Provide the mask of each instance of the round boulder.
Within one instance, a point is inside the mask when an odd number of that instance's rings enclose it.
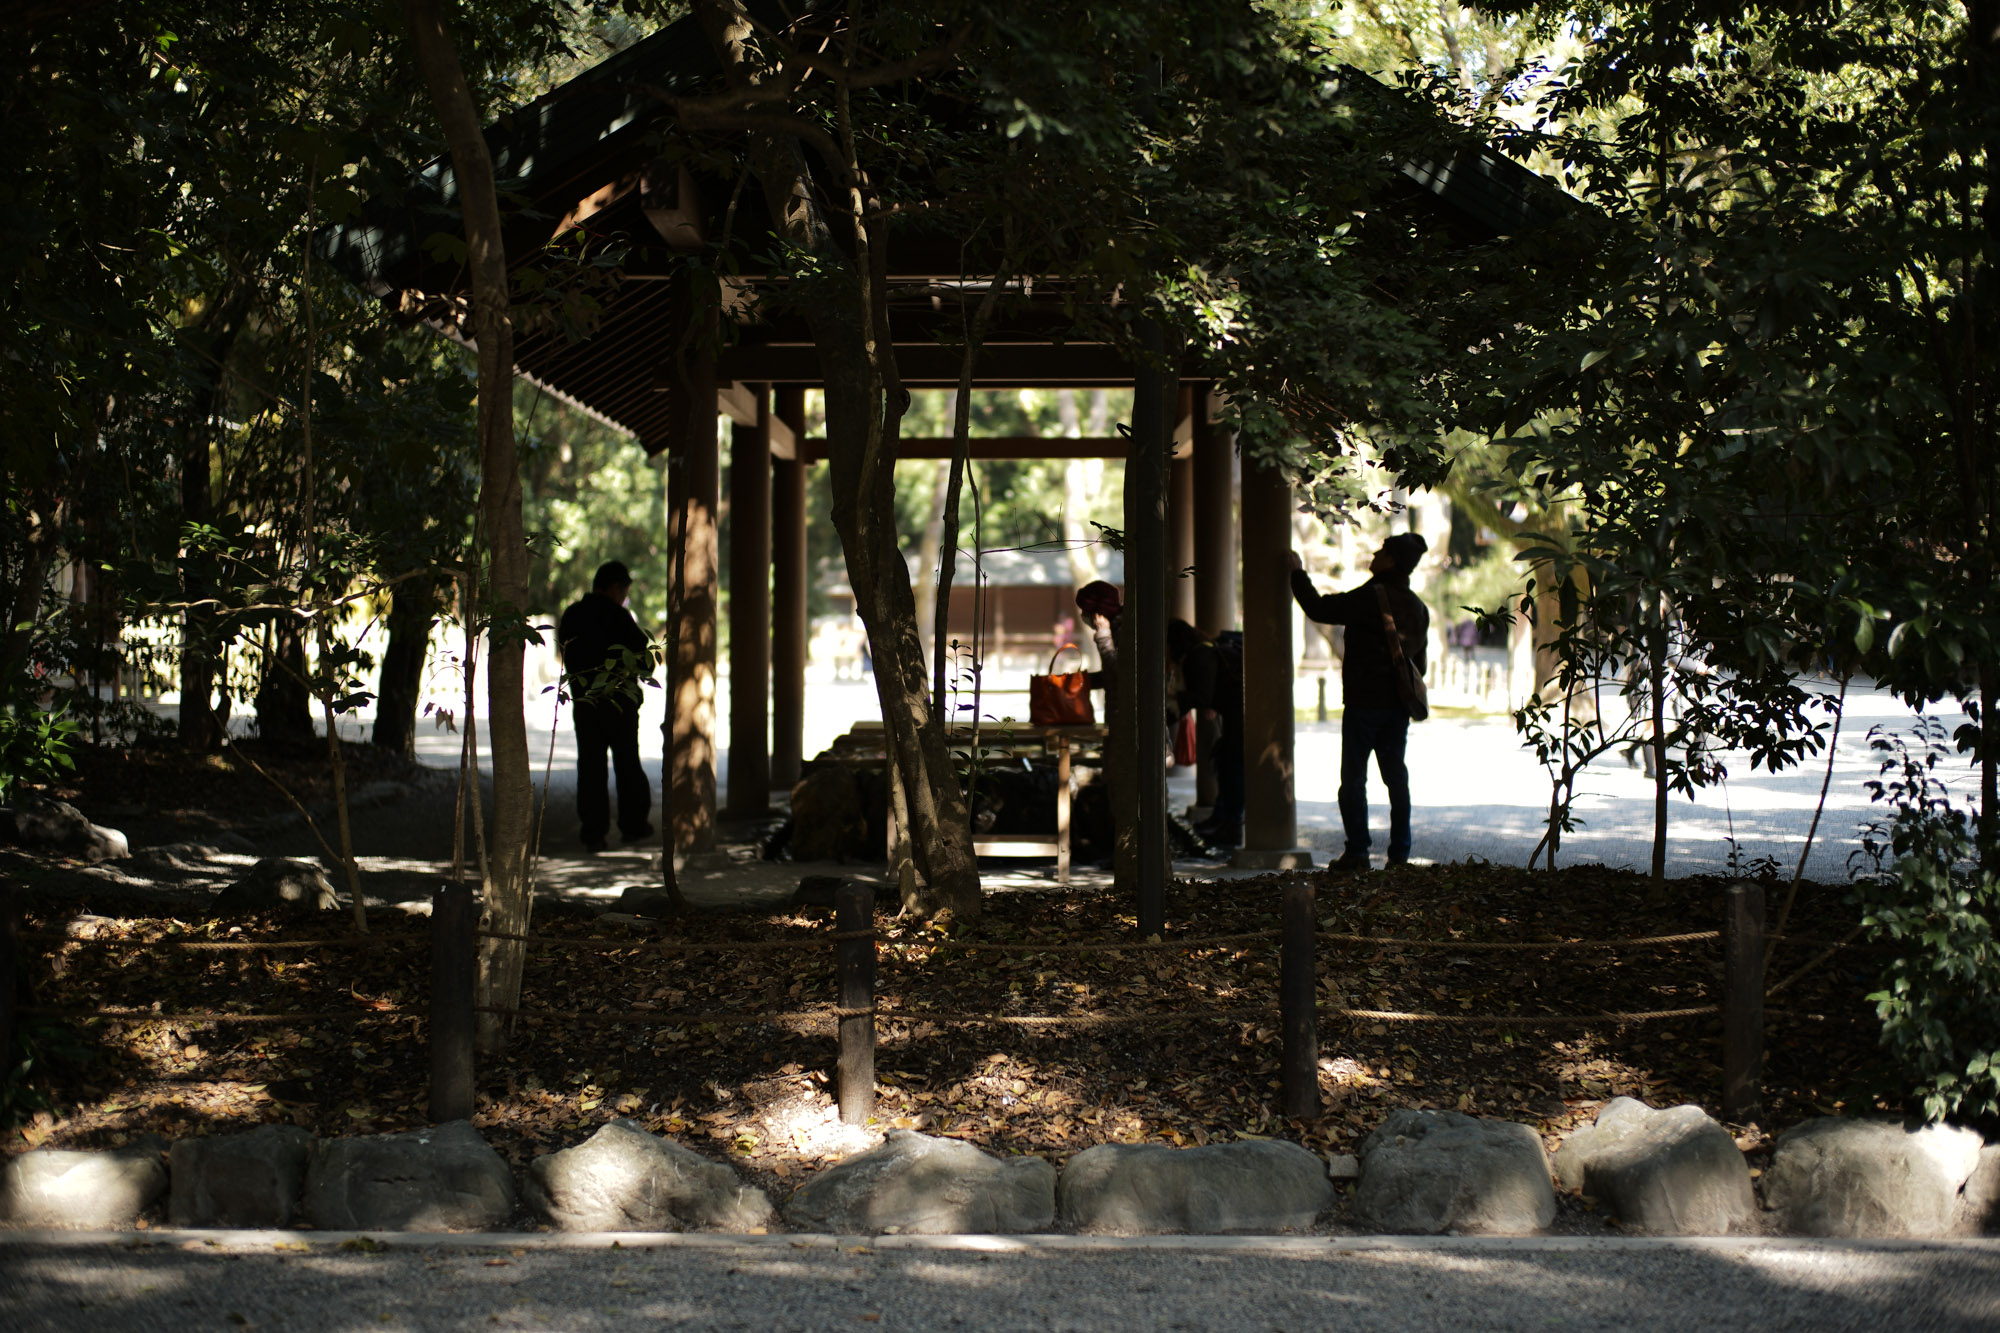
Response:
[[[680,1144],[651,1135],[629,1120],[608,1122],[580,1145],[536,1158],[529,1167],[524,1189],[531,1207],[556,1229],[571,1231],[633,1231],[670,1232],[706,1230],[742,1233],[763,1228],[772,1215],[772,1206],[762,1191],[743,1182],[731,1167],[710,1160]]]
[[[305,858],[266,857],[259,860],[245,875],[219,892],[211,902],[209,909],[219,915],[247,915],[272,912],[303,913],[335,910],[339,905],[339,898],[316,859]]]
[[[11,839],[22,846],[73,856],[93,864],[130,855],[129,841],[121,831],[94,825],[75,806],[49,797],[35,796],[18,807],[5,812],[4,827]]]
[[[1555,1196],[1540,1136],[1532,1127],[1514,1122],[1481,1119],[1452,1112],[1399,1110],[1392,1112],[1362,1145],[1360,1179],[1351,1205],[1357,1223],[1391,1234],[1436,1234],[1449,1231],[1482,1234],[1530,1234],[1546,1228],[1555,1218]]]
[[[1101,1145],[1087,1150],[1070,1161],[1059,1182],[1058,1201],[1062,1222],[1085,1232],[1222,1234],[1236,1232],[1270,1232],[1308,1228],[1334,1197],[1325,1162],[1299,1145],[1278,1141],[1246,1141],[1184,1149],[1155,1145]]]
[[[1035,1157],[997,1158],[961,1141],[930,1137],[913,1131],[890,1130],[881,1146],[820,1172],[793,1194],[785,1206],[786,1221],[799,1230],[845,1233],[980,1234],[1046,1231],[1054,1216],[1055,1169],[1045,1161]]]
[[[1601,1108],[1594,1124],[1571,1133],[1555,1156],[1555,1171],[1563,1186],[1600,1198],[1629,1229],[1662,1235],[1723,1235],[1745,1228],[1757,1214],[1749,1166],[1726,1129],[1693,1104],[1657,1110],[1629,1097],[1618,1097]]]
[[[516,1210],[517,1198],[511,1170],[468,1121],[455,1121],[425,1130],[322,1141],[312,1153],[306,1184],[305,1213],[312,1226],[327,1230],[457,1231],[489,1229],[507,1220]]]
[[[1919,1238],[1949,1235],[1959,1222],[1960,1192],[1978,1166],[1983,1140],[1976,1131],[1937,1123],[1913,1131],[1898,1122],[1824,1117],[1798,1124],[1779,1138],[1764,1183],[1764,1201],[1785,1231],[1808,1236],[1854,1238]]]
[[[269,1124],[241,1133],[206,1136],[175,1141],[170,1152],[171,1173],[170,1220],[176,1227],[288,1228],[299,1216],[314,1135],[295,1125]]]
[[[0,1169],[0,1219],[18,1226],[93,1229],[128,1228],[167,1191],[168,1176],[159,1141],[149,1139],[112,1151],[37,1150],[8,1158]]]

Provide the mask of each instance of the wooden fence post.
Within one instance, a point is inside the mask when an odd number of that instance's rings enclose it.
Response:
[[[1280,993],[1283,1048],[1283,1114],[1294,1119],[1316,1119],[1321,1113],[1316,1029],[1315,888],[1312,882],[1294,879],[1284,884],[1282,897],[1281,962]]]
[[[22,969],[19,954],[17,900],[12,884],[0,882],[0,1091],[11,1085],[14,1066],[13,1043],[16,1021],[17,994],[21,983]]]
[[[434,891],[432,905],[432,986],[429,1035],[431,1063],[430,1118],[435,1124],[470,1118],[475,1106],[474,1084],[476,912],[471,886],[446,882]]]
[[[838,1032],[837,1097],[841,1122],[861,1125],[873,1115],[875,1107],[875,1015],[876,943],[873,935],[874,891],[872,885],[847,878],[836,889],[837,968],[838,972]]]
[[[1722,1107],[1725,1119],[1741,1123],[1754,1113],[1760,1103],[1764,1029],[1764,951],[1765,897],[1762,885],[1752,881],[1732,883],[1726,891],[1723,1025],[1724,1029]]]

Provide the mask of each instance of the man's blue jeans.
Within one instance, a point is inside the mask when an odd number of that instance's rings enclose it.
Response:
[[[1401,708],[1347,706],[1343,711],[1341,774],[1338,798],[1348,853],[1365,853],[1370,845],[1368,821],[1367,764],[1373,753],[1389,795],[1391,820],[1387,854],[1393,861],[1407,858],[1411,848],[1411,799],[1405,753],[1410,718]]]

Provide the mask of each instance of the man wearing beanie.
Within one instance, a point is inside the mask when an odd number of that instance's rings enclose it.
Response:
[[[559,621],[558,644],[566,675],[577,747],[576,800],[582,846],[592,852],[604,851],[611,818],[606,759],[608,750],[617,785],[619,828],[626,844],[638,843],[653,835],[651,787],[639,751],[638,732],[641,684],[654,671],[649,642],[626,606],[633,579],[624,563],[610,560],[596,571],[591,592],[566,610]]]
[[[1407,657],[1424,671],[1429,613],[1410,588],[1409,579],[1428,547],[1422,535],[1408,532],[1387,538],[1370,561],[1371,578],[1357,589],[1321,595],[1315,589],[1296,552],[1290,554],[1292,590],[1300,608],[1313,621],[1344,626],[1342,755],[1338,802],[1346,839],[1345,851],[1332,868],[1346,870],[1368,869],[1370,841],[1366,782],[1369,756],[1373,754],[1389,794],[1391,818],[1386,863],[1391,866],[1406,863],[1411,849],[1411,799],[1405,751],[1410,716],[1398,693],[1388,635],[1381,610],[1385,594]]]

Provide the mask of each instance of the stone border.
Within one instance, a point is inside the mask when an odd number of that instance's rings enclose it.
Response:
[[[114,1245],[124,1248],[199,1246],[215,1253],[269,1252],[283,1245],[322,1254],[353,1241],[368,1241],[383,1248],[572,1250],[647,1249],[847,1249],[864,1243],[870,1250],[1010,1253],[1075,1251],[1256,1252],[1321,1257],[1368,1251],[1467,1252],[1493,1251],[1590,1253],[1673,1250],[1710,1252],[1915,1253],[1953,1250],[2000,1255],[2000,1237],[1949,1237],[1924,1240],[1785,1237],[1495,1236],[1211,1236],[1163,1235],[1126,1237],[1055,1234],[977,1235],[835,1235],[820,1233],[733,1235],[712,1233],[610,1232],[580,1233],[530,1232],[433,1233],[168,1229],[96,1231],[0,1228],[0,1250],[35,1246],[78,1249]]]
[[[921,1244],[920,1236],[1045,1236],[1053,1231],[1205,1244],[1230,1235],[1338,1246],[1455,1234],[1516,1237],[1529,1245],[1609,1238],[1549,1234],[1555,1211],[1548,1158],[1530,1126],[1449,1112],[1395,1112],[1364,1143],[1359,1162],[1264,1139],[1180,1150],[1162,1145],[1105,1145],[1074,1155],[1060,1174],[1041,1156],[995,1156],[961,1141],[892,1130],[883,1144],[807,1174],[787,1200],[770,1201],[735,1168],[625,1121],[600,1127],[587,1144],[618,1131],[641,1146],[580,1170],[567,1187],[581,1212],[539,1208],[550,1224],[611,1242],[705,1235],[719,1245],[768,1235],[778,1242],[839,1244],[843,1235]],[[1619,1098],[1591,1125],[1574,1130],[1556,1155],[1556,1173],[1610,1205],[1618,1225],[1655,1238],[1763,1243],[1789,1238],[1893,1243],[1978,1242],[2000,1230],[2000,1145],[1985,1146],[1974,1131],[1933,1126],[1910,1132],[1891,1122],[1827,1118],[1804,1122],[1781,1136],[1753,1199],[1750,1166],[1722,1128],[1690,1106],[1661,1110]],[[542,1235],[501,1229],[520,1222],[516,1175],[468,1121],[395,1134],[346,1136],[289,1145],[309,1166],[255,1154],[221,1154],[220,1194],[238,1195],[235,1207],[181,1209],[180,1166],[195,1189],[194,1145],[249,1147],[270,1128],[106,1151],[38,1151],[0,1157],[0,1203],[18,1223],[0,1222],[0,1236],[42,1235],[70,1215],[97,1229],[130,1217],[141,1226],[73,1235],[378,1237]],[[1698,1196],[1718,1172],[1738,1182],[1747,1211],[1690,1221],[1659,1201]],[[1436,1196],[1406,1218],[1365,1208],[1370,1187],[1405,1200]],[[1688,1166],[1688,1121],[1724,1149]],[[149,1168],[144,1190],[99,1169],[135,1159]],[[177,1229],[143,1227],[170,1192]],[[524,1177],[581,1154],[582,1143],[536,1159]],[[1836,1217],[1837,1225],[1798,1219],[1801,1201]],[[1605,1164],[1630,1172],[1636,1162],[1654,1173],[1622,1185]],[[1651,1146],[1632,1126],[1673,1130]],[[839,1207],[803,1208],[807,1200],[838,1194]],[[328,1230],[262,1230],[306,1220]],[[651,1227],[644,1231],[588,1231],[605,1223]],[[241,1232],[212,1229],[232,1219],[247,1224]],[[1901,1205],[1900,1189],[1925,1207]]]

